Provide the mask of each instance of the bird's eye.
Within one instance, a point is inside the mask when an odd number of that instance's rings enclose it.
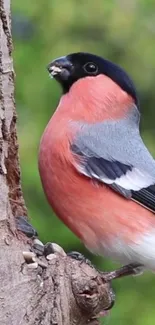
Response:
[[[85,72],[89,74],[93,74],[93,75],[97,73],[98,72],[98,68],[97,65],[91,62],[89,62],[85,64],[83,68],[84,68]]]

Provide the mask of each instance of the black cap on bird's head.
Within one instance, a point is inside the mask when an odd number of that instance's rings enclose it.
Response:
[[[138,105],[138,100],[135,87],[132,81],[127,74],[122,68],[115,64],[103,58],[96,55],[87,53],[79,52],[80,53],[75,53],[67,55],[68,56],[61,57],[53,61],[49,64],[47,68],[52,78],[54,77],[61,85],[64,93],[68,92],[71,86],[78,80],[82,78],[89,77],[94,77],[101,74],[105,75],[112,79],[116,83],[133,98],[136,104]]]

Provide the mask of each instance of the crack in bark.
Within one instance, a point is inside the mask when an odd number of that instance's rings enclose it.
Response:
[[[19,164],[18,149],[17,138],[15,122],[16,120],[16,116],[13,117],[10,127],[10,136],[8,142],[8,155],[5,159],[5,163],[7,171],[7,175],[6,175],[8,186],[9,184],[9,193],[10,205],[11,205],[14,216],[18,217],[19,216],[25,216],[27,215],[27,211],[23,197],[23,195],[20,180],[20,171]]]
[[[4,5],[4,0],[0,0],[0,18],[2,27],[2,31],[4,40],[4,46],[8,48],[5,49],[6,54],[8,51],[8,58],[3,57],[2,51],[0,51],[0,74],[1,72],[0,81],[0,96],[1,112],[5,111],[1,114],[0,125],[1,129],[0,140],[0,174],[6,175],[6,179],[9,189],[9,193],[8,193],[12,210],[14,216],[27,216],[27,211],[23,197],[20,179],[20,173],[18,152],[18,148],[16,126],[17,116],[15,111],[14,90],[14,76],[13,65],[11,56],[12,52],[12,41],[10,23],[10,16],[6,16]],[[12,107],[12,116],[10,116],[10,120],[7,124],[7,116],[9,112],[9,108],[10,104]],[[8,90],[4,89],[7,83]],[[7,110],[7,106],[8,104],[8,113]]]

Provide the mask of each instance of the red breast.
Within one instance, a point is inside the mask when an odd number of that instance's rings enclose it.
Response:
[[[42,183],[49,202],[60,219],[78,236],[89,246],[91,245],[96,246],[101,237],[106,241],[110,240],[114,236],[119,235],[127,241],[134,240],[138,235],[150,230],[155,223],[153,214],[134,202],[127,200],[116,193],[107,186],[103,184],[95,183],[90,179],[78,173],[74,168],[72,163],[74,159],[70,150],[70,146],[78,129],[75,123],[77,121],[89,122],[94,123],[106,119],[112,118],[116,119],[124,115],[134,101],[108,77],[100,75],[94,78],[87,78],[81,79],[73,85],[70,91],[61,98],[59,106],[50,121],[43,135],[40,146],[39,161],[39,167]]]

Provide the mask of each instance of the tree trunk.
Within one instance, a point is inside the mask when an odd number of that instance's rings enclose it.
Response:
[[[29,251],[31,244],[23,234],[23,236],[16,230],[16,221],[19,216],[27,216],[27,212],[24,201],[21,187],[19,162],[18,155],[18,146],[16,130],[16,115],[14,97],[14,76],[12,56],[12,41],[10,25],[10,0],[0,0],[0,324],[7,325],[70,325],[85,325],[89,320],[91,324],[99,324],[95,317],[100,311],[110,307],[113,300],[113,294],[109,284],[94,268],[84,261],[75,260],[65,254],[62,249],[55,250],[53,255],[46,259],[45,257],[37,258],[37,263],[32,258],[32,263],[27,264],[23,256],[23,251]]]

